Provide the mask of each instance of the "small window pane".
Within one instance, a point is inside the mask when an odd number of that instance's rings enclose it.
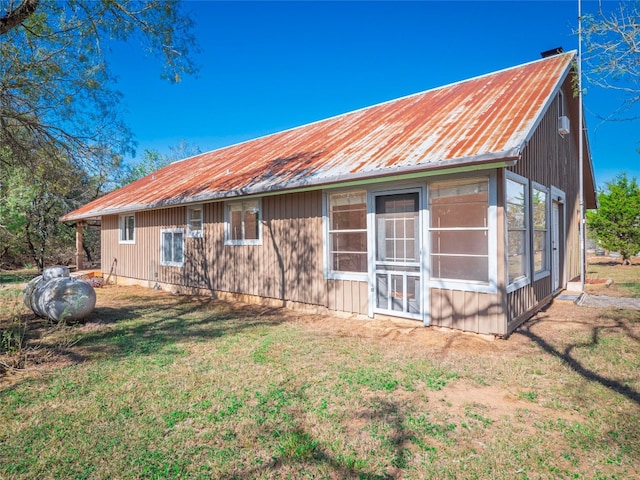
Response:
[[[163,262],[170,262],[172,258],[172,236],[170,232],[163,232],[163,240],[162,244],[163,252]]]
[[[471,281],[484,282],[488,282],[488,257],[474,257],[458,256],[434,255],[432,258],[432,276],[441,279],[449,279],[454,280],[463,278]]]
[[[189,236],[202,236],[202,223],[203,225],[202,209],[199,207],[190,207],[188,210],[188,230]]]
[[[333,261],[332,269],[336,271],[363,272],[367,272],[367,253],[349,253],[337,252],[332,255]]]
[[[533,202],[534,217],[533,219],[534,227],[538,229],[546,229],[547,218],[547,214],[546,193],[538,190],[534,189]]]
[[[388,309],[388,304],[390,295],[388,282],[388,278],[387,274],[377,274],[376,277],[376,289],[377,295],[376,304],[377,308],[384,309]]]
[[[134,241],[135,221],[135,215],[125,215],[120,217],[120,241],[125,242],[130,242]]]
[[[257,206],[255,207],[251,207],[244,211],[244,240],[256,240],[259,238],[259,234],[258,230],[259,224],[258,210]]]
[[[173,257],[173,261],[177,263],[183,263],[183,254],[184,256],[183,247],[184,243],[183,239],[183,235],[180,231],[173,234],[174,253]]]
[[[487,216],[488,212],[486,200],[484,203],[474,203],[444,204],[434,205],[431,210],[433,228],[467,227],[486,227],[488,222]]]
[[[336,232],[330,234],[331,240],[331,251],[336,252],[359,252],[366,253],[367,247],[367,239],[366,232]]]
[[[512,228],[516,227],[525,228],[525,186],[517,182],[511,180],[507,180],[507,217],[508,227]]]
[[[546,232],[542,231],[536,231],[534,235],[534,264],[536,272],[546,269],[547,262],[546,259],[547,256],[546,251]]]
[[[526,232],[522,231],[510,231],[508,235],[509,248],[508,259],[509,283],[512,283],[517,280],[526,276],[527,271],[526,266]]]
[[[438,231],[432,231],[432,253],[468,255],[488,255],[488,245],[487,232],[483,230],[455,231],[447,231],[440,230]]]
[[[242,210],[232,210],[230,213],[230,234],[232,240],[243,240],[242,231]]]

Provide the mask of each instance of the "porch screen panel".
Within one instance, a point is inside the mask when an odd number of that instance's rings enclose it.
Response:
[[[329,195],[329,251],[330,257],[329,262],[331,270],[335,272],[350,272],[363,273],[367,272],[367,254],[366,191],[338,193]]]
[[[475,178],[473,179],[461,179],[432,183],[429,190],[431,250],[431,277],[435,279],[489,283],[489,243],[488,219],[489,199],[488,194],[489,182],[488,178]]]

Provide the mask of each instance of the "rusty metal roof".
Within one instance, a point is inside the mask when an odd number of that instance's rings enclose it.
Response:
[[[339,182],[432,170],[503,159],[517,159],[571,67],[576,52],[569,52],[427,91],[198,155],[172,164],[65,215],[62,220],[69,221],[129,211],[136,211],[238,196],[321,186]]]

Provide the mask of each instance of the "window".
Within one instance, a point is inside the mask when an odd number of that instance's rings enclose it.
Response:
[[[419,208],[418,203],[419,197],[417,193],[382,195],[376,197],[376,226],[377,230],[376,243],[376,261],[388,263],[419,263],[419,223],[418,216]]]
[[[187,215],[188,237],[203,237],[203,211],[201,206],[195,206],[193,207],[188,207],[187,211]]]
[[[168,266],[182,267],[184,263],[184,233],[183,229],[163,229],[161,232],[161,265]]]
[[[243,245],[257,245],[261,244],[260,214],[260,202],[257,200],[241,201],[231,202],[227,203],[226,244]]]
[[[119,218],[119,243],[135,243],[135,214],[129,215],[121,215]]]
[[[534,185],[532,198],[533,218],[533,250],[534,272],[534,278],[541,275],[549,270],[548,238],[548,196],[546,190],[543,186]]]
[[[331,272],[367,273],[367,194],[363,191],[358,192],[336,193],[329,195],[329,227],[328,231],[329,245],[329,268]]]
[[[431,277],[435,279],[488,284],[490,280],[489,263],[489,236],[489,178],[473,178],[434,182],[430,184],[429,191],[431,254]]]
[[[520,177],[516,180],[515,178],[508,178],[506,182],[506,219],[507,239],[508,285],[516,288],[525,284],[527,280],[529,271],[528,264],[527,203],[527,188],[526,179]]]

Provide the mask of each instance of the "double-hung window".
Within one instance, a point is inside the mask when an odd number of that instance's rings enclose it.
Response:
[[[345,273],[366,273],[368,269],[367,248],[367,191],[353,191],[328,194],[328,274],[338,276]]]
[[[432,280],[441,286],[453,284],[467,288],[482,290],[489,288],[492,278],[490,265],[490,239],[491,235],[489,217],[489,178],[463,178],[452,180],[430,182],[429,189],[430,242],[431,246],[430,267]]]
[[[533,252],[534,274],[535,279],[540,278],[549,273],[549,242],[548,213],[549,209],[548,204],[548,196],[546,188],[533,183],[532,193],[533,229]]]
[[[260,245],[262,240],[260,224],[261,218],[261,202],[258,200],[244,200],[238,201],[228,202],[226,206],[226,244],[235,245]]]
[[[131,244],[135,243],[135,214],[127,214],[119,216],[119,243],[126,244]]]
[[[166,266],[182,267],[184,264],[184,230],[180,228],[178,229],[161,229],[161,265]]]
[[[507,240],[507,258],[508,290],[513,290],[527,284],[529,276],[529,238],[527,226],[528,222],[528,181],[524,178],[510,173],[506,181],[506,218]]]
[[[201,206],[193,206],[187,208],[187,215],[188,237],[197,237],[199,238],[203,236],[203,211]]]

